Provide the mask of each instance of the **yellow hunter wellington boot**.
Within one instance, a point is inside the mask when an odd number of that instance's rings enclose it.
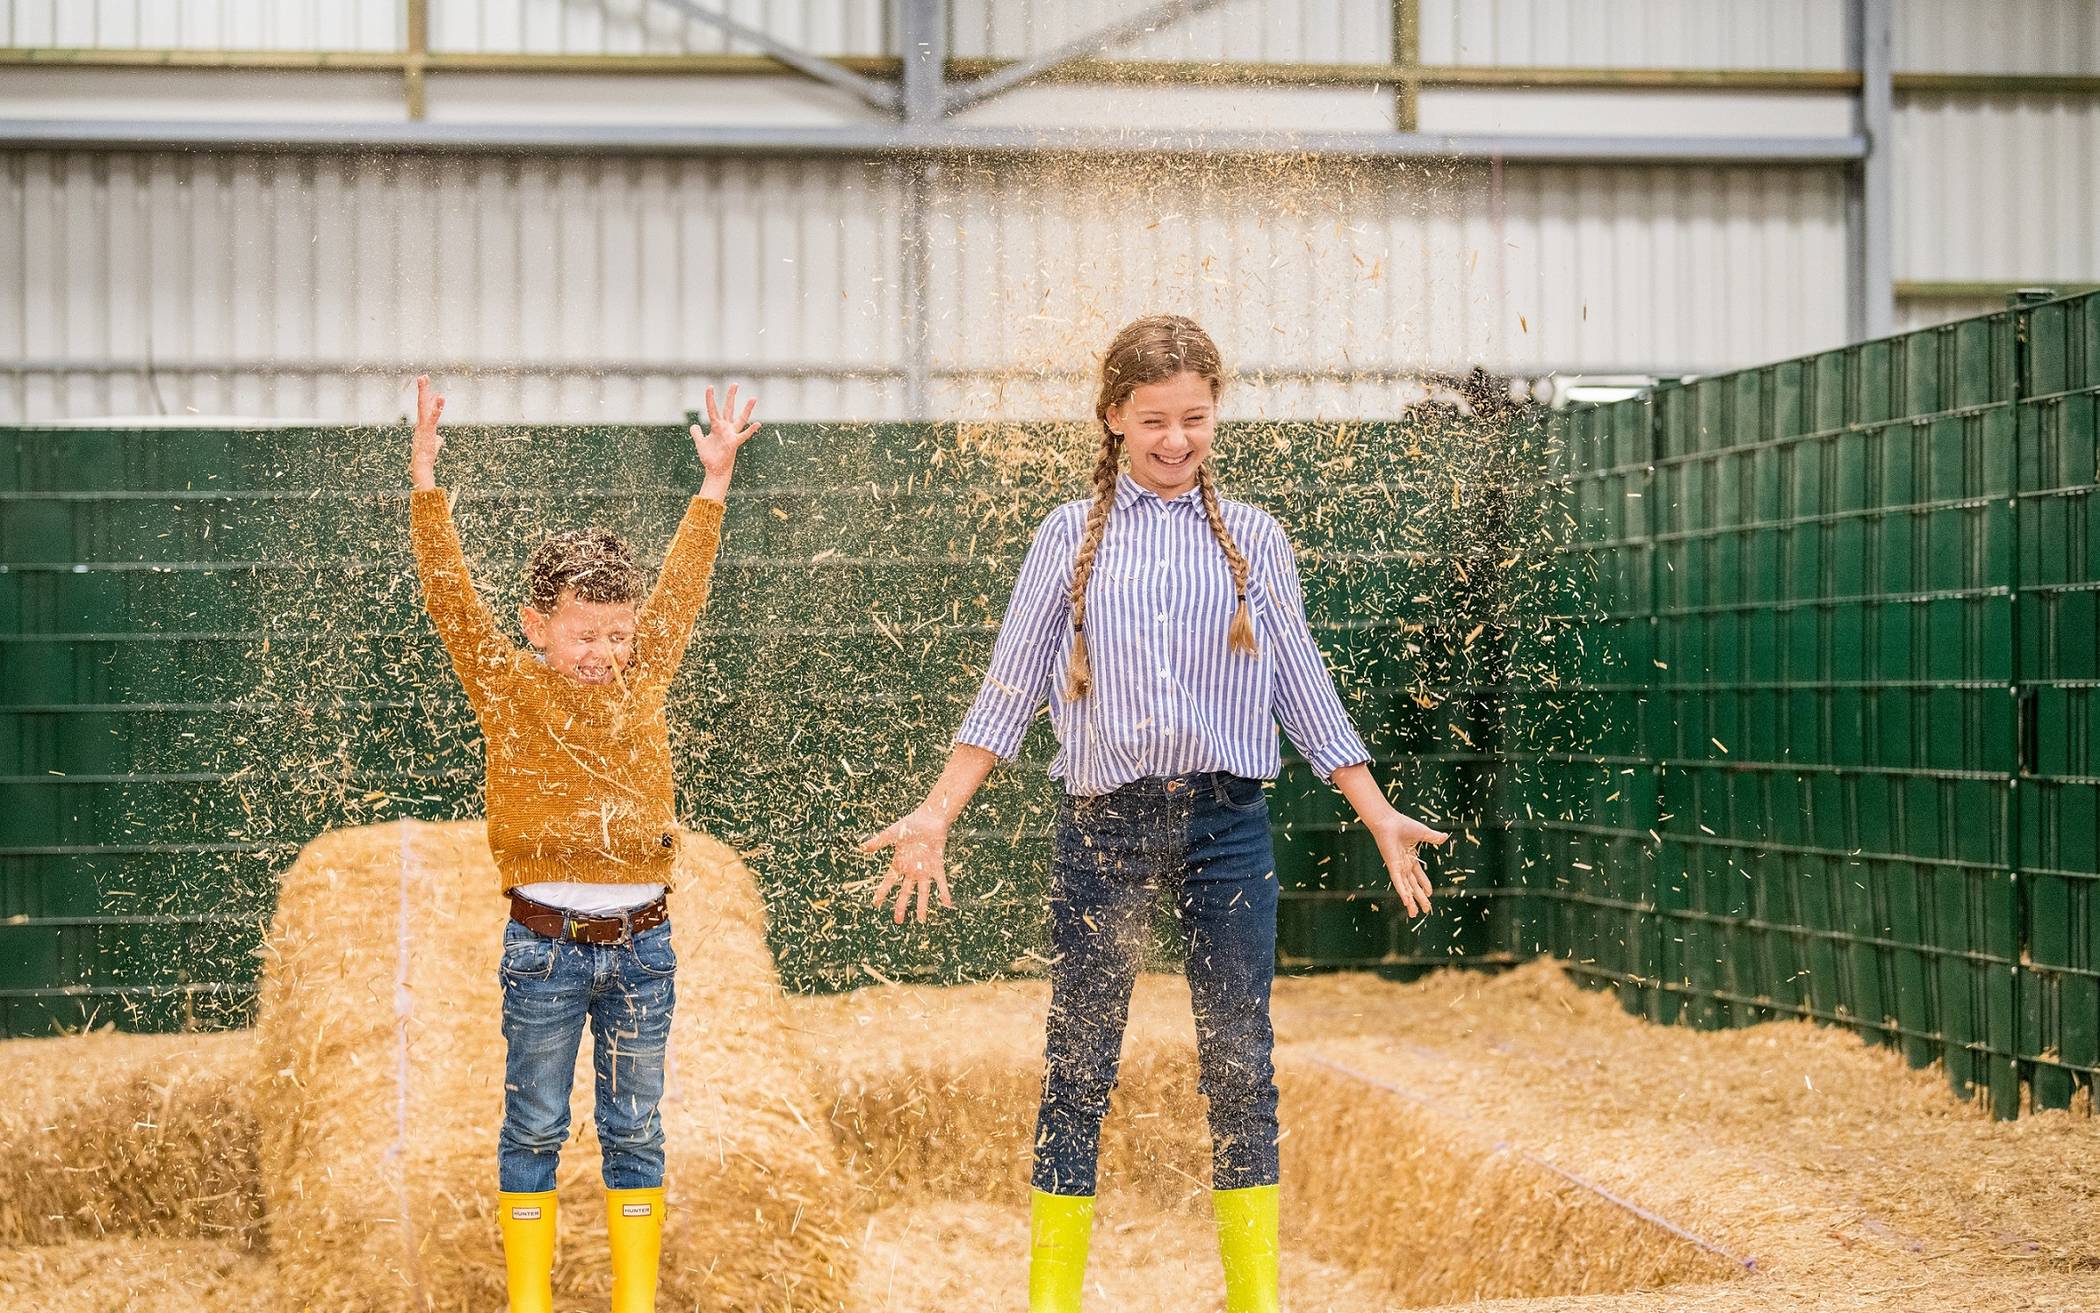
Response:
[[[654,1313],[664,1214],[664,1187],[608,1190],[606,1197],[613,1277],[611,1313]]]
[[[1095,1200],[1093,1196],[1063,1196],[1031,1191],[1031,1238],[1029,1280],[1029,1313],[1080,1313],[1082,1288]]]
[[[499,1192],[499,1225],[506,1264],[509,1313],[552,1313],[551,1277],[556,1243],[556,1195],[555,1191],[528,1193]]]
[[[1279,1187],[1271,1185],[1212,1192],[1225,1278],[1227,1313],[1275,1313],[1278,1308],[1279,1238]]]

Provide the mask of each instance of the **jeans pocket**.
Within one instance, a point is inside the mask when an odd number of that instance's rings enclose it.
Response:
[[[512,921],[506,928],[500,969],[503,977],[515,980],[544,980],[550,977],[554,969],[558,945],[554,940],[541,936]]]
[[[1223,774],[1216,776],[1216,797],[1219,803],[1229,811],[1244,813],[1257,812],[1266,806],[1267,794],[1262,780]]]
[[[659,978],[670,977],[676,973],[677,961],[669,924],[664,924],[636,936],[629,947],[637,966],[646,975]]]

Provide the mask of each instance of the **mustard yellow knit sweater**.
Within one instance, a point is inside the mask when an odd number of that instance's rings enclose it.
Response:
[[[533,652],[508,640],[474,589],[444,490],[431,488],[411,494],[411,534],[428,609],[479,720],[486,747],[486,811],[489,844],[506,893],[516,885],[552,880],[597,883],[670,882],[678,835],[665,708],[666,692],[707,599],[724,510],[723,502],[694,497],[673,539],[656,586],[639,611],[631,663],[612,685],[586,685],[547,668]]]

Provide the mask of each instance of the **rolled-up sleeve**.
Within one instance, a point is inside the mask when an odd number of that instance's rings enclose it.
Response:
[[[953,741],[983,748],[1006,760],[1017,756],[1030,723],[1045,701],[1070,614],[1068,594],[1077,544],[1079,518],[1065,507],[1047,517],[1034,536],[995,640],[990,664],[979,691]]]
[[[1257,583],[1267,594],[1267,635],[1277,659],[1273,712],[1286,737],[1324,780],[1338,769],[1371,760],[1368,750],[1343,708],[1323,653],[1313,638],[1306,618],[1302,588],[1292,545],[1281,527],[1273,525],[1253,559]]]

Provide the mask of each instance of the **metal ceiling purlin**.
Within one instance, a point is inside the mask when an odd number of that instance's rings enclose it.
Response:
[[[1893,150],[1893,26],[1891,0],[1853,0],[1855,59],[1860,72],[1858,128],[1867,148],[1849,178],[1847,214],[1849,244],[1851,248],[1849,334],[1854,341],[1883,337],[1894,331],[1893,216],[1895,202]]]

